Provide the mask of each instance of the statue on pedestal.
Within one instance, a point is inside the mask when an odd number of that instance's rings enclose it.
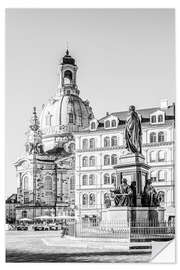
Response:
[[[119,187],[113,190],[109,190],[115,195],[114,198],[114,202],[116,207],[119,206],[132,206],[133,198],[133,192],[131,188],[127,183],[127,179],[124,178],[122,182],[123,182]]]
[[[142,134],[141,121],[139,116],[135,110],[135,106],[131,105],[129,108],[129,113],[128,117],[126,121],[125,132],[125,136],[126,146],[125,146],[128,151],[132,153],[142,153]]]
[[[142,196],[142,206],[147,207],[156,207],[160,205],[160,199],[157,192],[153,186],[152,187],[152,182],[150,179],[146,181],[146,182]]]

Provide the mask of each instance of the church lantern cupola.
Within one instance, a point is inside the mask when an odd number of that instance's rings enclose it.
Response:
[[[75,59],[70,56],[69,51],[67,48],[65,56],[62,58],[62,62],[61,63],[58,67],[58,72],[59,80],[58,87],[60,91],[61,94],[66,95],[71,95],[71,94],[75,95],[79,95],[79,91],[76,82],[76,76],[78,68],[76,64],[75,63]]]

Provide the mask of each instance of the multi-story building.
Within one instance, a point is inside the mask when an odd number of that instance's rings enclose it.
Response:
[[[100,120],[92,119],[88,128],[75,134],[76,153],[75,154],[75,175],[76,188],[75,192],[76,196],[76,215],[81,218],[94,219],[101,218],[102,209],[105,207],[105,198],[107,193],[116,185],[117,177],[114,165],[118,164],[119,158],[125,151],[124,130],[128,112],[117,112],[108,114]],[[152,180],[157,192],[161,192],[162,200],[161,205],[165,207],[167,215],[174,215],[175,197],[174,186],[175,188],[175,104],[168,106],[167,100],[161,100],[160,107],[138,110],[137,111],[140,116],[142,125],[142,151],[146,161],[150,166],[149,176]]]
[[[14,223],[16,219],[16,206],[18,205],[17,200],[17,194],[12,194],[11,196],[6,199],[6,223]]]
[[[79,96],[80,92],[76,82],[76,75],[78,68],[73,58],[69,54],[68,49],[66,53],[58,67],[58,85],[56,93],[49,101],[47,105],[43,105],[39,121],[38,119],[35,107],[27,135],[26,146],[26,153],[15,162],[17,181],[17,195],[19,203],[16,209],[16,215],[17,219],[24,217],[32,218],[43,215],[73,214],[74,210],[75,198],[74,187],[75,189],[74,168],[74,153],[75,145],[73,132],[81,129],[87,127],[94,116],[91,108],[87,100],[83,101]]]

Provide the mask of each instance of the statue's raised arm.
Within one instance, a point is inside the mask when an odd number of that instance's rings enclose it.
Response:
[[[135,110],[135,105],[134,107],[133,105],[129,107],[129,113],[126,121],[125,132],[126,149],[130,152],[133,153],[142,153],[142,134],[141,121],[138,114]]]

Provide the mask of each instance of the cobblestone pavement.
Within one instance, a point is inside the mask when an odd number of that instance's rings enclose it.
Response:
[[[9,262],[149,262],[151,255],[149,254],[141,254],[137,252],[134,254],[129,254],[129,252],[122,248],[120,251],[109,248],[101,249],[99,243],[95,243],[92,245],[88,245],[86,241],[75,240],[66,238],[60,238],[60,233],[57,231],[40,232],[28,231],[6,231],[6,261]]]

